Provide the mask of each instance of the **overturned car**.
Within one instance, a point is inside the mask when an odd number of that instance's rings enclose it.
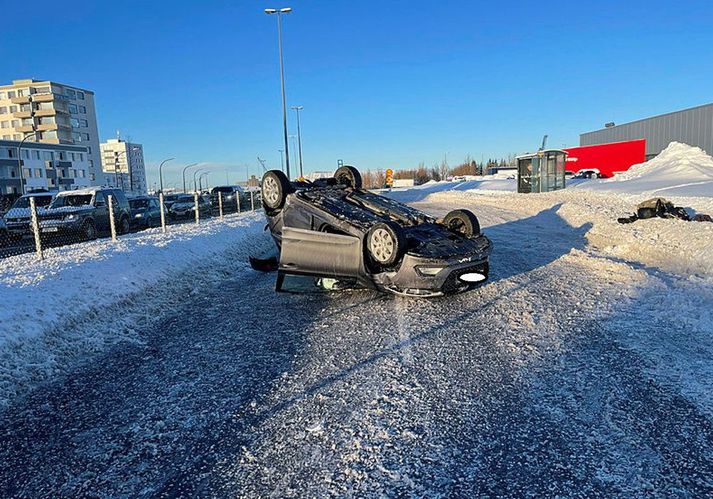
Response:
[[[440,220],[396,201],[364,190],[359,172],[351,166],[341,166],[332,178],[323,178],[313,181],[291,181],[279,170],[267,171],[262,180],[262,199],[271,233],[280,251],[276,289],[281,290],[285,275],[303,275],[334,279],[340,282],[408,296],[433,297],[465,291],[486,280],[489,272],[488,258],[492,248],[491,242],[481,231],[477,217],[469,210],[454,210]]]

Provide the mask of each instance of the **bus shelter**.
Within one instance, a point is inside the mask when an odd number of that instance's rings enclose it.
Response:
[[[518,177],[518,193],[534,193],[554,191],[565,187],[565,164],[567,152],[559,149],[549,149],[523,155],[517,157]]]

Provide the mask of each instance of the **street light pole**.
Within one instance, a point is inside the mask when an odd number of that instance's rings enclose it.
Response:
[[[176,158],[169,158],[162,161],[159,167],[160,185],[160,192],[164,193],[163,192],[163,185],[162,168],[165,163],[174,159]]]
[[[198,180],[196,176],[199,173],[206,170],[204,168],[200,168],[195,171],[194,170],[193,178],[193,182],[194,192],[197,192]]]
[[[198,177],[199,185],[199,192],[202,192],[203,189],[202,182],[203,177],[208,177],[206,176],[211,172],[204,172]],[[208,185],[207,180],[207,178],[206,179],[206,186]]]
[[[21,159],[21,151],[22,147],[27,139],[32,136],[36,136],[38,132],[33,131],[23,138],[17,148],[18,164],[19,172],[21,187],[22,195],[26,194],[23,170],[23,163]]]
[[[303,176],[303,167],[302,154],[301,137],[300,116],[300,112],[303,108],[303,106],[293,106],[290,108],[296,111],[297,123],[297,134],[298,144],[299,158],[300,178],[304,177]]]
[[[278,149],[278,151],[280,154],[281,167],[281,171],[284,171],[284,158],[283,156],[284,150],[280,149]]]
[[[289,180],[290,174],[287,122],[285,86],[284,67],[282,41],[281,16],[292,11],[292,8],[281,8],[279,9],[269,8],[264,10],[266,14],[277,14],[278,44],[279,48],[280,70],[281,81],[282,101],[283,127],[285,152],[286,158],[286,174]]]
[[[183,190],[185,195],[187,193],[186,184],[186,180],[185,176],[187,169],[197,165],[199,163],[192,163],[183,168],[182,174],[183,184]]]

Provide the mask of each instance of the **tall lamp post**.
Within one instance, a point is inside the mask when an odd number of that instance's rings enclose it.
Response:
[[[183,190],[185,195],[187,193],[186,184],[186,179],[185,177],[187,169],[197,165],[199,163],[193,163],[184,167],[182,172],[183,186]]]
[[[291,109],[295,110],[296,114],[297,122],[297,134],[298,144],[299,158],[300,178],[304,177],[303,176],[303,165],[302,156],[301,137],[300,116],[300,112],[303,108],[303,106],[292,106]]]
[[[160,185],[160,192],[163,193],[163,184],[162,169],[163,165],[167,162],[176,159],[174,158],[169,158],[162,161],[159,167]]]
[[[277,149],[280,154],[281,167],[281,171],[284,171],[284,156],[283,154],[285,151],[281,149]]]
[[[202,180],[203,178],[208,176],[210,172],[203,172],[198,178],[199,184],[199,188],[201,192],[203,189]],[[208,187],[207,177],[206,180],[206,187]]]
[[[125,151],[118,152],[114,152],[115,158],[115,180],[118,188],[119,161],[118,163],[119,157],[127,153],[128,149],[123,150]],[[130,192],[133,192],[133,176],[131,166],[127,158],[127,171],[129,175]],[[139,147],[132,147],[131,150],[133,152],[141,150]],[[122,192],[123,190],[123,172],[121,172],[121,176]]]
[[[197,191],[198,183],[197,174],[205,170],[204,168],[200,168],[196,170],[195,170],[193,174],[193,180],[194,192]]]
[[[18,164],[19,172],[21,187],[22,195],[26,194],[24,174],[23,173],[23,163],[21,159],[21,150],[26,140],[32,136],[36,136],[38,132],[34,131],[23,137],[23,138],[17,148]]]
[[[289,180],[290,176],[290,171],[288,145],[287,116],[286,111],[285,83],[282,41],[281,20],[281,15],[289,13],[293,10],[290,7],[277,9],[271,8],[265,9],[265,13],[269,15],[273,14],[277,15],[278,44],[279,48],[280,70],[281,81],[282,101],[283,127],[286,162],[286,174]]]

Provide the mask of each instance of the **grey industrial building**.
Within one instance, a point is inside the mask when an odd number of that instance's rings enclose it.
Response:
[[[609,126],[600,130],[580,134],[580,146],[585,146],[640,139],[646,139],[646,156],[647,160],[657,155],[673,141],[680,142],[699,147],[709,154],[713,154],[713,103],[692,108],[651,117],[619,125]]]

